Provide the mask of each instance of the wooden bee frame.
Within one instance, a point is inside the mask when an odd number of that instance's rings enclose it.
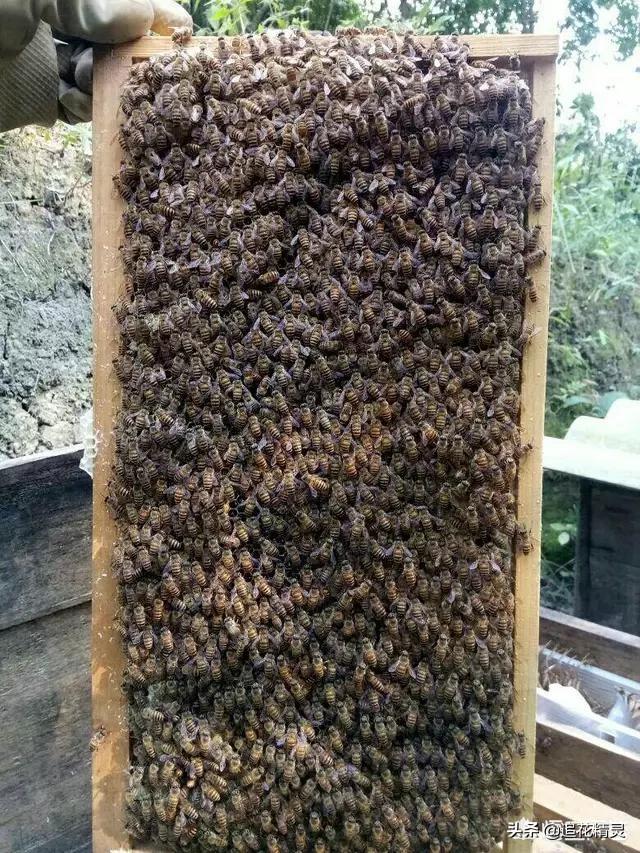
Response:
[[[125,663],[121,639],[113,626],[117,597],[117,582],[111,570],[111,553],[117,528],[105,502],[115,452],[113,427],[119,403],[119,387],[112,363],[118,349],[118,328],[111,308],[125,289],[120,250],[123,203],[112,181],[120,166],[121,153],[117,138],[120,93],[132,64],[150,56],[175,51],[175,44],[169,38],[147,37],[131,44],[97,50],[94,71],[93,152],[93,249],[94,419],[97,442],[93,496],[93,565],[92,688],[93,730],[106,733],[93,758],[93,850],[99,853],[131,848],[126,828],[125,801],[129,763],[129,740],[126,701],[120,686]],[[532,92],[534,117],[546,119],[538,164],[545,204],[539,212],[530,211],[529,222],[541,226],[541,243],[548,251],[543,263],[531,270],[538,296],[537,301],[526,300],[525,317],[537,330],[523,356],[521,390],[521,430],[523,443],[531,442],[534,448],[519,464],[517,521],[531,531],[534,548],[529,554],[518,553],[515,562],[515,597],[514,708],[516,729],[525,734],[526,754],[514,763],[514,779],[522,794],[524,816],[533,818],[539,611],[539,576],[542,475],[542,450],[549,299],[553,172],[553,131],[555,111],[555,61],[558,50],[558,36],[521,35],[463,37],[475,59],[518,56]],[[531,848],[532,841],[506,839],[503,848],[510,853]],[[198,38],[189,41],[188,50],[196,50],[201,43],[217,45],[218,39]]]

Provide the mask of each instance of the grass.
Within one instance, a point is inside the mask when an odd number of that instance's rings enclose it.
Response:
[[[608,136],[602,136],[591,98],[584,96],[574,102],[569,129],[557,137],[554,214],[554,232],[546,426],[546,433],[561,437],[578,414],[603,414],[615,395],[638,397],[640,389],[640,152],[630,127]]]

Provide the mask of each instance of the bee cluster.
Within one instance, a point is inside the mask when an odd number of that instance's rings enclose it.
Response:
[[[521,357],[531,331],[523,321],[524,300],[535,296],[527,270],[543,256],[535,229],[526,229],[526,208],[543,204],[534,162],[543,127],[532,119],[530,93],[515,69],[474,61],[459,38],[438,38],[427,48],[412,36],[345,30],[330,38],[296,32],[219,42],[218,50],[162,56],[136,65],[122,97],[124,158],[117,182],[127,205],[124,219],[127,295],[116,308],[122,338],[116,367],[123,393],[111,498],[120,525],[113,562],[121,585],[117,626],[126,645],[133,764],[127,798],[132,833],[176,849],[239,851],[491,851],[519,797],[510,776],[520,738],[513,725],[513,546],[532,547],[516,520],[515,484],[522,447],[518,427]]]

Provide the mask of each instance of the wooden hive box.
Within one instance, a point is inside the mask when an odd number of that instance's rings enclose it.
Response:
[[[128,780],[129,748],[126,702],[120,685],[125,664],[121,640],[113,626],[117,597],[117,582],[111,570],[111,552],[117,528],[105,502],[115,450],[113,428],[119,400],[119,389],[112,363],[118,348],[118,327],[111,308],[124,291],[124,275],[118,248],[122,241],[121,222],[123,204],[112,182],[120,167],[121,153],[117,138],[120,91],[133,63],[152,56],[173,51],[175,46],[169,38],[148,37],[127,45],[97,51],[94,73],[93,172],[94,421],[98,444],[94,475],[92,696],[94,731],[104,730],[105,738],[93,759],[93,849],[98,853],[130,847],[125,825],[125,792]],[[555,108],[555,62],[558,49],[557,36],[528,35],[460,37],[470,45],[473,60],[519,55],[522,71],[531,86],[534,118],[545,118],[544,137],[537,161],[545,203],[539,213],[529,212],[529,223],[541,225],[541,244],[548,249],[544,262],[531,270],[538,294],[537,302],[527,299],[525,317],[537,330],[523,357],[521,395],[521,430],[523,443],[531,442],[534,448],[519,464],[517,519],[530,530],[534,548],[529,554],[517,553],[515,565],[516,585],[514,687],[516,729],[525,733],[526,753],[514,766],[514,780],[522,794],[524,814],[532,818],[535,751],[535,724],[539,618],[539,583],[542,452],[548,318],[553,174],[553,143]],[[197,38],[190,40],[188,50],[196,50],[201,44],[217,46],[219,39]],[[531,846],[531,841],[505,841],[509,851]]]

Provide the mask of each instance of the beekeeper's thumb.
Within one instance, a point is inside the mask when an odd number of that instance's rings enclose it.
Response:
[[[119,43],[136,39],[151,30],[159,35],[170,35],[175,28],[192,26],[191,18],[187,11],[174,0],[44,0],[40,18],[49,24],[54,32],[96,43]]]

